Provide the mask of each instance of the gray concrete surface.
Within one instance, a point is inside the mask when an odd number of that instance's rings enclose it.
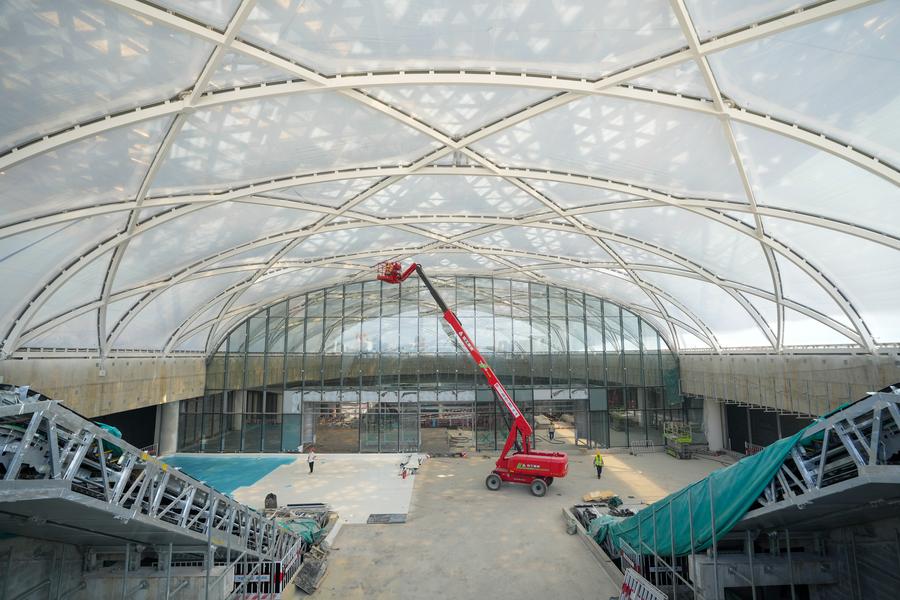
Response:
[[[206,372],[205,359],[201,356],[173,358],[136,357],[132,358],[110,358],[102,362],[97,359],[81,358],[29,358],[25,360],[0,360],[0,376],[5,384],[27,385],[53,399],[62,401],[65,405],[90,418],[97,416],[196,397],[203,396]]]
[[[491,493],[483,486],[496,455],[476,455],[465,458],[433,458],[424,464],[416,478],[408,522],[403,525],[344,525],[335,540],[329,570],[314,597],[318,599],[532,598],[551,599],[607,598],[618,591],[577,537],[566,535],[560,509],[578,502],[583,493],[606,488],[618,492],[629,505],[654,501],[722,466],[710,460],[678,461],[662,454],[631,455],[607,455],[603,479],[597,482],[590,453],[570,446],[570,476],[554,483],[546,497],[534,498],[525,486],[509,485]],[[303,597],[303,593],[289,591],[284,598]]]
[[[235,499],[252,507],[263,508],[266,494],[275,493],[280,504],[325,502],[329,504],[338,514],[343,523],[365,524],[371,513],[408,513],[415,479],[411,477],[400,478],[400,463],[408,458],[410,454],[317,454],[314,473],[310,475],[305,453],[299,456],[291,463],[281,466],[251,485],[236,489],[232,494]]]
[[[864,397],[867,392],[879,390],[900,380],[900,353],[885,348],[881,353],[852,355],[844,352],[832,354],[783,354],[779,355],[757,354],[684,354],[679,357],[682,392],[694,395],[773,408],[782,411],[818,416],[836,408],[845,402],[852,402]]]

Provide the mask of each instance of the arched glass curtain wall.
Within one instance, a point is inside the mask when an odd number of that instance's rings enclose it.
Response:
[[[371,282],[347,284],[304,293],[261,310],[232,330],[208,361],[205,398],[181,403],[179,450],[218,452],[296,451],[301,444],[313,443],[322,452],[389,452],[417,450],[439,454],[469,449],[496,449],[506,436],[505,410],[496,403],[469,356],[448,332],[433,300],[416,277],[399,286]],[[662,337],[646,321],[618,305],[584,293],[536,283],[488,277],[434,277],[441,292],[526,415],[536,424],[537,447],[546,446],[548,419],[554,420],[558,437],[570,443],[624,446],[635,440],[662,440],[663,421],[700,418],[683,405],[678,391],[678,362]]]

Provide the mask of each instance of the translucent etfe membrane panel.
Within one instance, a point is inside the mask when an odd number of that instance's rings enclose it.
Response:
[[[900,2],[877,2],[869,6],[844,13],[711,55],[709,59],[723,93],[744,107],[802,125],[875,155],[884,161],[895,165],[900,163],[900,72],[897,59],[900,54]]]
[[[582,261],[612,263],[613,259],[593,240],[587,236],[569,231],[537,227],[511,227],[499,230],[486,235],[469,238],[469,242],[477,246],[495,248],[512,252],[519,251],[547,257],[560,256]]]
[[[525,182],[555,204],[563,208],[573,208],[591,205],[617,203],[641,199],[636,196],[607,190],[591,186],[574,184],[562,182],[534,179],[524,179]]]
[[[153,194],[163,194],[236,185],[267,178],[342,168],[409,163],[427,154],[438,146],[437,142],[386,115],[341,95],[315,92],[221,105],[192,113],[155,178]]]
[[[816,311],[849,327],[851,326],[851,322],[838,304],[821,285],[783,254],[776,254],[776,260],[782,285],[782,293],[783,297]]]
[[[0,151],[97,117],[170,98],[191,87],[212,51],[212,44],[98,0],[63,2],[48,0],[8,0],[0,4],[0,71],[3,75],[0,87]]]
[[[45,333],[24,341],[22,346],[36,348],[82,348],[93,349],[98,347],[98,336],[97,325],[98,313],[96,309],[74,317]]]
[[[745,299],[756,309],[765,320],[773,332],[777,332],[778,325],[777,310],[777,303],[749,294],[742,294]]]
[[[474,144],[473,148],[495,162],[504,166],[533,167],[602,177],[681,195],[745,201],[741,180],[731,155],[720,121],[715,117],[691,111],[654,104],[608,97],[593,96],[576,100],[518,124]]]
[[[659,273],[645,272],[640,277],[672,295],[690,309],[712,332],[722,347],[759,347],[770,346],[768,339],[744,307],[728,293],[717,285],[689,278]]]
[[[171,119],[162,118],[108,131],[33,157],[0,172],[0,225],[87,206],[123,202],[134,199]]]
[[[210,79],[207,90],[213,91],[279,81],[295,80],[299,78],[291,73],[236,51],[228,51],[219,61],[218,66]]]
[[[504,259],[513,264],[524,267],[528,266],[532,266],[542,264],[548,264],[549,261],[541,259],[525,257],[515,256],[505,256]]]
[[[782,239],[789,239],[793,248],[834,282],[855,307],[878,343],[895,343],[900,341],[900,313],[897,309],[897,298],[900,291],[900,279],[896,278],[900,270],[900,251],[842,233],[774,218],[763,218],[766,229]]]
[[[180,351],[203,352],[205,349],[211,327],[205,327],[179,342],[174,347],[174,351]]]
[[[680,349],[698,349],[711,348],[710,343],[705,340],[698,337],[692,333],[681,327],[675,326],[676,332]]]
[[[258,265],[266,262],[275,255],[276,252],[285,247],[288,242],[278,242],[269,244],[243,252],[237,254],[217,262],[210,265],[207,270],[213,270],[228,267],[244,265]]]
[[[685,4],[698,34],[701,39],[738,29],[778,15],[786,13],[802,6],[816,3],[811,0],[756,0],[749,2],[742,0],[685,0]]]
[[[237,311],[242,307],[256,304],[265,305],[261,301],[270,298],[274,301],[278,297],[300,292],[308,289],[320,287],[349,277],[354,272],[343,269],[325,268],[303,268],[280,274],[271,275],[261,279],[239,295],[232,309]]]
[[[294,249],[287,254],[285,258],[304,259],[326,258],[350,254],[407,247],[418,247],[432,240],[424,236],[385,226],[349,228],[314,234],[308,237]]]
[[[180,206],[176,203],[139,209],[138,223],[143,223],[159,215],[174,210]]]
[[[154,3],[222,30],[224,30],[239,6],[241,0],[154,0]]]
[[[430,253],[428,254],[417,254],[404,261],[404,267],[411,262],[421,264],[427,273],[441,274],[446,273],[477,273],[486,272],[491,273],[506,266],[489,257],[479,254],[449,253]]]
[[[420,86],[371,88],[364,90],[383,102],[400,109],[414,117],[451,136],[462,136],[473,131],[550,97],[554,93],[545,90],[515,87],[458,85],[431,86]]]
[[[266,193],[266,196],[274,197],[322,205],[330,207],[339,207],[378,183],[383,178],[371,177],[364,178],[354,178],[314,184],[301,185]]]
[[[655,71],[645,76],[628,81],[625,85],[628,85],[695,97],[707,98],[711,96],[709,89],[696,62],[691,59],[671,67]]]
[[[464,223],[439,222],[435,223],[430,223],[414,224],[415,228],[424,230],[428,232],[447,237],[458,235],[484,227],[484,225],[479,223]]]
[[[734,123],[736,138],[750,178],[758,205],[774,207],[827,217],[845,223],[853,223],[900,237],[900,223],[895,219],[886,219],[884,215],[893,214],[900,205],[900,187],[847,161],[803,143],[751,126]]]
[[[676,320],[695,329],[699,327],[699,323],[695,319],[679,308],[675,304],[663,297],[659,296],[658,298],[660,302],[664,307],[670,319]]]
[[[325,73],[410,70],[489,70],[518,72],[528,65],[528,72],[594,78],[667,53],[686,45],[669,3],[659,0],[598,2],[588,1],[559,3],[540,0],[520,0],[508,2],[483,2],[478,0],[397,2],[389,0],[371,2],[310,0],[260,0],[239,35]]]
[[[131,310],[140,300],[143,295],[137,294],[108,303],[106,313],[106,322],[105,327],[107,332],[111,332],[115,327],[123,316]]]
[[[230,295],[210,304],[204,309],[198,313],[193,314],[190,318],[192,319],[190,326],[193,327],[201,325],[214,320],[218,318],[223,307],[230,298]]]
[[[230,273],[203,277],[168,288],[138,312],[121,331],[113,344],[113,348],[148,349],[162,349],[172,334],[188,316],[244,277],[241,273]]]
[[[655,308],[651,299],[640,287],[628,279],[624,275],[600,269],[570,268],[541,269],[540,273],[547,278],[548,282],[557,285],[562,285],[587,292],[626,305],[632,305],[650,308]]]
[[[232,202],[228,202],[197,210],[148,228],[131,239],[121,261],[114,284],[114,291],[131,287],[138,283],[167,277],[200,260],[248,243],[265,236],[299,229],[314,221],[317,214],[286,208],[276,208]]]
[[[669,207],[642,208],[602,212],[583,215],[581,219],[603,230],[623,234],[672,252],[697,264],[726,279],[747,284],[769,291],[773,290],[772,277],[760,243],[753,238],[735,229],[702,216],[679,208]]]
[[[6,282],[7,289],[16,292],[0,294],[0,323],[9,324],[40,289],[68,264],[107,238],[116,234],[125,224],[125,215],[104,215],[50,226],[0,239],[0,280]]]
[[[607,241],[608,247],[625,262],[631,267],[643,265],[661,266],[666,268],[686,271],[684,266],[641,247],[612,241]]]
[[[520,216],[548,209],[525,191],[498,177],[440,175],[414,176],[407,177],[375,194],[357,207],[358,211],[375,216],[432,215],[481,215]]]
[[[785,346],[832,345],[856,345],[853,341],[832,328],[791,309],[785,309],[784,338],[783,342]]]
[[[113,252],[109,251],[92,261],[69,279],[49,298],[37,312],[30,325],[40,324],[71,309],[99,300],[102,293],[102,287],[110,262]]]

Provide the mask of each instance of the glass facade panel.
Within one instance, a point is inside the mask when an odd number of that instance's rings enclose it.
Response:
[[[306,293],[257,312],[235,328],[208,361],[206,399],[181,403],[179,450],[208,452],[292,452],[313,444],[321,452],[427,452],[438,455],[501,448],[511,424],[506,409],[498,403],[467,351],[454,337],[424,287],[412,278],[401,287],[374,282],[338,286]],[[583,293],[539,284],[487,277],[434,278],[449,305],[456,306],[464,326],[535,429],[535,446],[550,447],[549,430],[552,422],[557,443],[622,447],[639,440],[660,441],[665,420],[683,418],[677,361],[648,322],[613,303]]]

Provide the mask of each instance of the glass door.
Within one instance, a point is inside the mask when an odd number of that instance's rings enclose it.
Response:
[[[419,450],[419,426],[418,428],[419,417],[418,392],[414,391],[403,391],[400,394],[399,412],[400,446],[400,452],[415,452]]]
[[[399,410],[399,391],[384,391],[380,393],[381,399],[379,410],[380,414],[380,452],[399,452],[399,433],[400,429]]]
[[[379,452],[379,395],[377,391],[361,391],[360,412],[359,443],[359,452]]]

